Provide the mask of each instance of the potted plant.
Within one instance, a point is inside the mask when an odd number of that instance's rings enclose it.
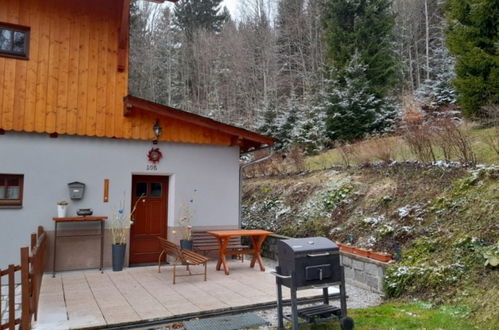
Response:
[[[181,206],[181,215],[178,222],[182,233],[182,238],[180,241],[180,248],[185,249],[192,250],[193,243],[192,242],[192,228],[191,221],[194,215],[192,208],[194,205],[194,196],[187,202],[183,202]],[[197,191],[195,188],[194,195]]]
[[[69,203],[66,201],[65,200],[57,202],[57,214],[59,218],[66,217],[67,209],[67,207]]]
[[[126,247],[126,242],[129,228],[133,223],[133,215],[140,201],[144,202],[146,200],[143,199],[144,195],[141,195],[134,204],[131,212],[127,214],[124,210],[124,204],[125,206],[124,198],[120,203],[120,208],[117,210],[113,208],[111,218],[110,225],[112,237],[112,267],[113,271],[120,271],[123,269],[125,257]]]

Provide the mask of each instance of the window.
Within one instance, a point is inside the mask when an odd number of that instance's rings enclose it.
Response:
[[[22,208],[23,186],[23,175],[0,174],[0,208]]]
[[[13,25],[2,23],[0,23],[0,55],[3,56],[13,57],[26,59],[28,58],[29,34],[29,28]]]

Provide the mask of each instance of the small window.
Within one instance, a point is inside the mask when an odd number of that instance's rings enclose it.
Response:
[[[26,59],[28,58],[29,34],[29,28],[13,25],[2,23],[0,23],[0,55],[3,56],[21,58]]]
[[[140,182],[136,184],[136,194],[135,192],[136,197],[147,196],[147,183],[142,183]]]
[[[151,183],[151,197],[161,197],[162,189],[162,184],[160,183]]]
[[[23,188],[23,175],[0,174],[0,208],[22,208]]]

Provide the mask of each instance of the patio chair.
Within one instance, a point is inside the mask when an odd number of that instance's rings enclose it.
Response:
[[[209,258],[192,251],[188,250],[182,249],[178,245],[167,240],[161,237],[158,237],[162,250],[158,260],[158,272],[160,272],[161,263],[161,259],[164,254],[172,256],[175,260],[173,263],[173,284],[177,283],[176,282],[176,277],[188,276],[197,275],[204,275],[204,281],[208,280],[207,279],[207,263]],[[176,265],[185,265],[188,275],[176,275]],[[192,273],[189,267],[197,265],[204,265],[204,273]]]

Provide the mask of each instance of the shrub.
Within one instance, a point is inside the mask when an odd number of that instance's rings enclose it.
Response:
[[[454,154],[460,161],[469,164],[476,164],[476,157],[473,151],[470,137],[465,126],[458,127],[455,122],[450,119],[442,119],[434,122],[433,124],[434,128],[433,130],[435,138],[434,141],[442,150],[446,161],[450,161]]]
[[[413,153],[420,161],[427,162],[434,162],[436,159],[433,144],[432,142],[434,133],[429,125],[427,125],[421,122],[408,122],[403,132],[403,138],[406,142]]]
[[[384,162],[389,163],[393,161],[395,157],[396,148],[398,143],[397,138],[393,137],[372,137],[354,145],[355,152],[354,153],[360,163],[364,163],[369,162],[373,160],[379,160]]]
[[[297,146],[293,146],[289,151],[286,156],[288,156],[286,158],[290,161],[291,165],[295,168],[296,171],[301,171],[305,170],[305,166],[304,151],[301,147]]]
[[[354,145],[351,144],[346,142],[337,142],[336,145],[337,150],[339,150],[343,163],[346,167],[350,167],[352,158],[355,156],[355,150]]]

